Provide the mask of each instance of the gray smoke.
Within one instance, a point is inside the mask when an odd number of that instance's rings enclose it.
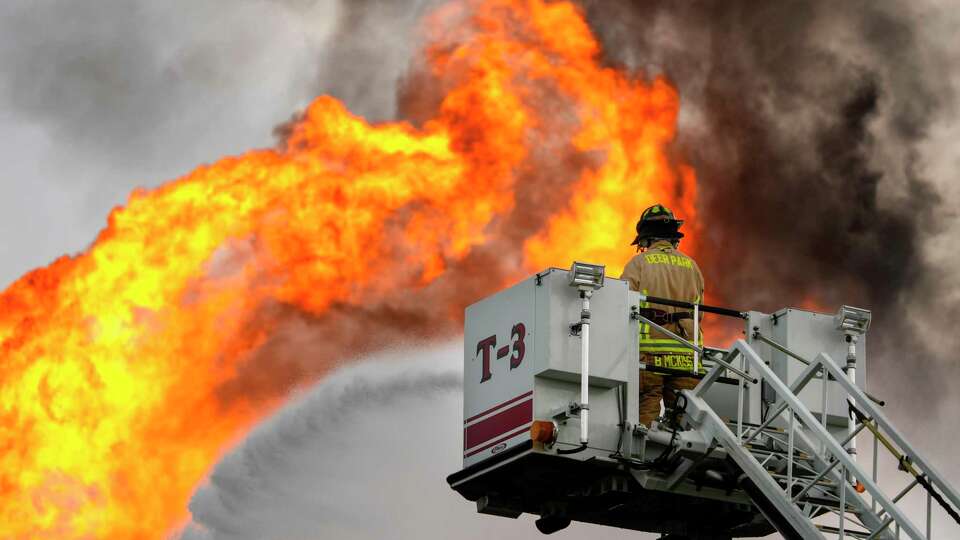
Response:
[[[227,1],[190,2],[179,0],[159,4],[154,2],[109,0],[81,3],[56,0],[16,1],[5,4],[0,22],[0,64],[3,68],[0,91],[16,115],[47,127],[54,138],[68,141],[79,150],[108,154],[115,164],[142,163],[146,157],[168,160],[179,148],[158,144],[155,133],[182,125],[191,135],[193,145],[205,137],[222,139],[231,137],[213,118],[237,115],[240,122],[249,122],[262,114],[277,115],[279,107],[258,102],[256,110],[236,110],[244,98],[254,97],[251,87],[270,88],[281,110],[289,111],[291,94],[302,104],[308,97],[306,87],[316,70],[303,70],[306,58],[319,56],[317,38],[324,40],[337,8],[334,1],[317,1],[309,11],[283,2]],[[234,97],[225,101],[216,91],[229,88]],[[206,151],[194,161],[219,157]],[[257,81],[251,75],[271,73]],[[263,142],[270,132],[263,132],[258,135]]]
[[[330,95],[345,103],[352,112],[372,122],[396,120],[401,106],[399,89],[406,81],[410,64],[421,45],[420,32],[423,17],[444,0],[354,0],[339,3],[332,34],[319,55],[319,67],[311,86],[315,95]],[[288,121],[276,126],[274,132],[281,146],[302,114],[298,112],[291,115]],[[300,0],[300,5],[310,6],[313,0]],[[291,3],[298,0],[284,0]]]
[[[424,15],[440,4],[442,0],[355,0],[343,4],[336,27],[329,46],[323,52],[320,72],[317,79],[321,92],[333,96],[350,105],[352,111],[371,121],[394,120],[398,115],[398,86],[404,81],[412,56],[420,49],[419,30]]]
[[[90,3],[65,0],[13,0],[0,3],[0,139],[0,256],[0,287],[32,268],[45,265],[62,254],[83,250],[105,224],[109,209],[124,202],[133,188],[155,186],[222,156],[272,144],[271,127],[314,97],[314,85],[322,64],[318,60],[332,32],[339,8],[337,0],[315,0],[299,5],[295,1],[227,0],[194,1],[98,0]]]

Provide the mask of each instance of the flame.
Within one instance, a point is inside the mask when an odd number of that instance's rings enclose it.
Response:
[[[319,97],[307,109],[282,148],[221,159],[157,189],[134,191],[125,207],[113,210],[106,227],[87,251],[26,274],[0,296],[0,379],[0,538],[149,538],[171,530],[186,517],[186,500],[218,455],[284,397],[276,394],[266,399],[218,395],[225,382],[237,378],[240,364],[267,342],[280,323],[264,306],[285,305],[322,319],[332,306],[359,306],[396,290],[424,291],[485,247],[513,233],[511,227],[549,206],[535,196],[562,195],[560,207],[503,255],[508,271],[471,289],[473,298],[544,266],[567,265],[574,258],[606,263],[615,275],[631,255],[632,224],[642,209],[658,200],[672,206],[695,227],[695,180],[692,170],[667,158],[679,106],[677,92],[662,78],[648,83],[600,64],[600,48],[577,6],[542,0],[452,1],[428,17],[426,58],[433,83],[442,95],[433,117],[416,126],[402,122],[372,125],[329,97]],[[583,158],[581,165],[540,169],[562,157],[569,148]],[[458,296],[435,309],[463,312]]]

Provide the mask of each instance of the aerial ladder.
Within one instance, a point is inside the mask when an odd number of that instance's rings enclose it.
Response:
[[[448,484],[485,514],[514,518],[526,513],[537,515],[536,528],[550,535],[576,521],[658,533],[671,540],[726,540],[778,533],[786,539],[842,538],[922,540],[960,538],[960,496],[940,472],[908,442],[883,413],[883,402],[866,392],[866,339],[871,312],[843,305],[835,315],[789,308],[774,313],[746,312],[641,295],[620,280],[605,278],[603,266],[576,262],[569,270],[551,268],[468,307],[465,320],[463,469],[448,476]],[[676,402],[664,404],[660,420],[652,426],[638,425],[640,370],[664,371],[639,363],[637,324],[651,325],[693,351],[696,388],[680,392]],[[702,312],[742,319],[744,336],[725,349],[711,348],[673,333],[642,314],[641,303],[690,308],[698,326]]]

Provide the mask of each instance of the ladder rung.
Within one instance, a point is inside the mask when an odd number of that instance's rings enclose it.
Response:
[[[805,497],[797,503],[808,503],[830,509],[836,511],[840,510],[838,502],[830,499],[814,497]],[[852,507],[848,506],[845,513],[856,515],[859,515],[859,511]]]
[[[768,426],[762,431],[767,432],[767,431],[777,433],[787,433],[784,429],[772,426]],[[742,427],[752,428],[756,428],[760,427],[760,424],[753,423],[749,422],[742,422]],[[726,421],[727,425],[735,426],[737,425],[737,421],[728,419]]]
[[[792,479],[795,487],[804,487],[808,485],[813,478],[812,476],[798,476],[795,474]],[[837,483],[827,480],[822,479],[816,482],[815,487],[818,487],[828,489],[833,489],[837,487]],[[769,476],[781,481],[786,481],[789,477],[784,474],[771,472]]]
[[[858,538],[868,538],[871,533],[863,531],[849,530],[845,529],[843,534]],[[817,528],[822,531],[831,534],[839,534],[839,528],[831,526],[817,524]]]
[[[787,456],[787,451],[775,449],[770,449],[763,446],[756,447],[748,444],[750,453],[761,452],[768,454],[774,454],[783,456]],[[814,457],[800,450],[794,449],[794,458],[803,461],[814,461]]]

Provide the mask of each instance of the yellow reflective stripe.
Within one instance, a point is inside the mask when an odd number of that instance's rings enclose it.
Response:
[[[692,350],[674,339],[645,339],[641,338],[639,346],[640,351],[653,352],[678,352],[690,354],[692,355]]]
[[[701,347],[702,347],[704,343],[703,334],[703,328],[701,323],[699,326],[699,331],[696,344]],[[699,305],[702,301],[702,294],[698,294],[693,302]],[[700,313],[702,314],[702,310]]]
[[[650,343],[651,340],[642,340],[639,347],[648,349],[669,348],[679,350],[692,353],[691,349],[678,342],[664,343]]]
[[[642,340],[638,348],[640,352],[655,353],[677,353],[692,354],[692,350],[685,346],[677,343],[671,344],[663,344],[651,345],[646,342]]]
[[[639,320],[639,331],[640,339],[644,340],[649,338],[643,336],[649,336],[650,330],[649,325]],[[642,301],[638,304],[641,309],[648,308],[650,304],[646,301]],[[644,296],[648,296],[648,290],[644,288],[641,292]]]
[[[675,370],[682,372],[692,372],[693,368],[692,355],[688,354],[657,354],[648,359],[648,361],[652,360],[652,364],[658,367]],[[706,373],[705,367],[701,364],[699,371],[702,374]]]
[[[639,351],[643,353],[657,354],[662,353],[689,353],[690,349],[685,348],[681,347],[640,347]]]

